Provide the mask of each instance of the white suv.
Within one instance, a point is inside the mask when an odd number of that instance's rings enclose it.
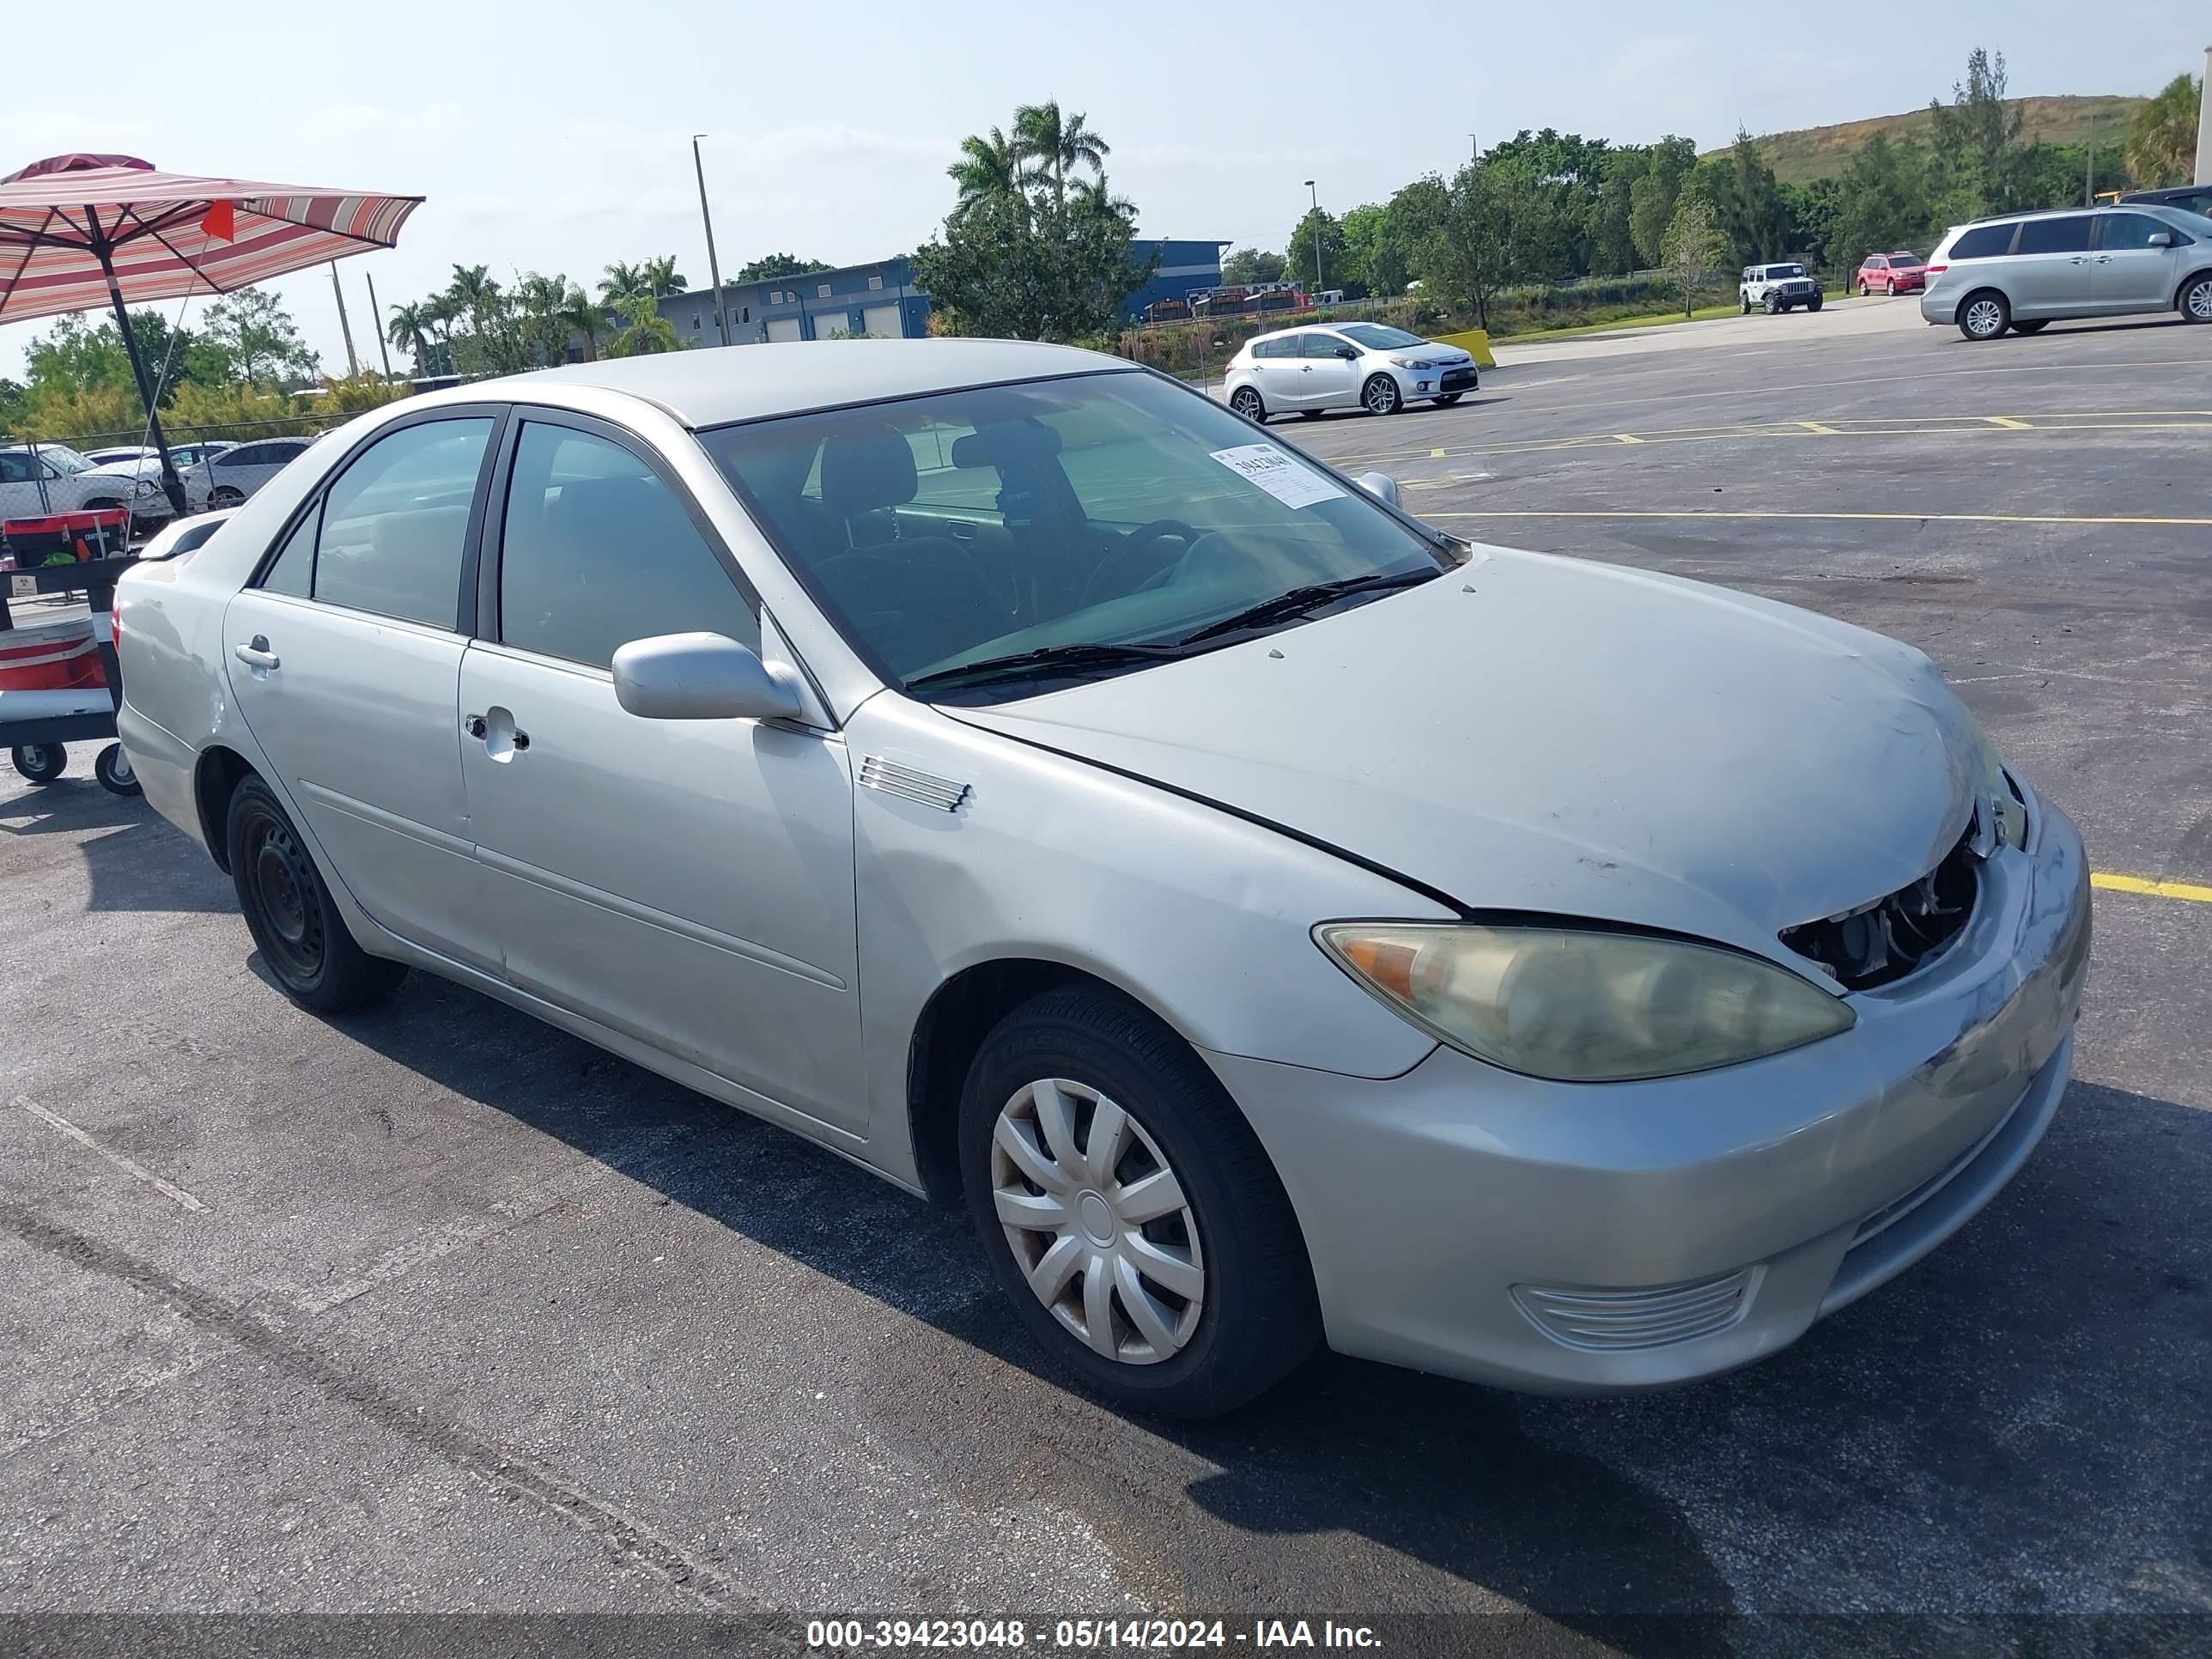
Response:
[[[1230,360],[1224,385],[1231,410],[1260,425],[1274,414],[1292,410],[1311,418],[1329,409],[1364,409],[1375,415],[1395,414],[1410,401],[1425,399],[1448,408],[1477,386],[1477,368],[1469,353],[1373,321],[1297,328],[1255,336]]]
[[[1739,289],[1741,311],[1747,315],[1755,307],[1771,313],[1787,312],[1801,305],[1815,313],[1822,308],[1823,296],[1819,282],[1808,276],[1802,263],[1790,262],[1744,267]]]

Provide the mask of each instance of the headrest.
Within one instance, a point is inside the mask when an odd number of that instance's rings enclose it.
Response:
[[[888,422],[875,428],[831,437],[826,442],[821,458],[821,492],[823,507],[842,520],[878,508],[902,505],[913,500],[918,486],[914,453],[905,437]]]

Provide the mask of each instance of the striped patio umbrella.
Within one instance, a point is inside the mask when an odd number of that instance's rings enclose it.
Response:
[[[389,246],[421,198],[301,187],[229,178],[162,173],[142,160],[125,155],[70,154],[37,161],[0,180],[0,323],[90,308],[105,301],[113,308],[147,412],[151,441],[160,450],[165,489],[177,514],[185,512],[185,495],[161,431],[152,386],[127,318],[127,306],[188,295],[222,294],[347,254]]]

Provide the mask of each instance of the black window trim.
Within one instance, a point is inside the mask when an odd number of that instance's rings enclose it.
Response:
[[[533,661],[555,665],[611,679],[610,670],[509,643],[503,639],[500,615],[500,564],[503,556],[503,526],[514,465],[524,425],[535,423],[558,426],[617,445],[643,464],[672,493],[709,551],[732,581],[759,624],[765,609],[758,591],[689,488],[646,437],[601,417],[558,407],[520,403],[513,405],[506,429],[496,437],[496,456],[482,528],[481,544],[486,552],[475,567],[476,590],[473,639]]]
[[[470,402],[410,411],[366,431],[326,472],[307,495],[284,520],[281,527],[258,560],[246,586],[258,591],[292,533],[310,513],[319,514],[329,489],[374,444],[407,428],[442,421],[490,418],[492,424],[471,502],[456,598],[456,626],[449,630],[414,618],[398,617],[337,604],[316,596],[312,574],[319,559],[319,530],[316,538],[308,596],[277,595],[351,615],[372,617],[397,625],[419,627],[465,639],[475,636],[480,544],[484,524],[488,485],[511,422],[512,406],[502,403]]]

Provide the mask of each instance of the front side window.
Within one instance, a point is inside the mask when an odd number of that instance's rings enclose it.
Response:
[[[1347,337],[1369,349],[1389,350],[1422,346],[1428,343],[1422,337],[1388,325],[1367,323],[1355,323],[1343,325],[1340,331]]]
[[[471,507],[493,424],[489,416],[425,422],[403,428],[371,444],[326,490],[318,542],[313,592],[316,600],[452,630],[457,629],[459,581]]]
[[[1347,342],[1332,334],[1315,331],[1304,337],[1303,356],[1307,358],[1333,359],[1337,357]]]
[[[522,428],[515,454],[501,536],[500,636],[517,648],[605,669],[619,647],[632,641],[679,632],[712,631],[757,650],[761,630],[753,608],[690,517],[678,496],[641,458],[622,445],[577,429],[531,422]]]
[[[1363,495],[1208,400],[1142,372],[1118,372],[991,386],[711,429],[700,438],[796,573],[860,652],[899,684],[935,697],[992,701],[1034,692],[1041,682],[1142,666],[1292,624],[1334,605],[1432,578],[1443,566],[1437,546]],[[923,505],[937,498],[941,476],[957,478],[963,499],[989,501],[953,524]]]
[[[2148,215],[2129,213],[2116,213],[2102,216],[2098,246],[2105,251],[2142,250],[2152,246],[2151,236],[2163,232],[2169,240],[2160,246],[2179,246],[2188,240],[2173,225]]]
[[[2067,254],[2086,252],[2089,247],[2094,216],[2087,214],[2023,221],[2017,251],[2020,254]]]
[[[0,483],[23,483],[35,482],[38,475],[33,471],[29,456],[17,453],[0,453]]]

